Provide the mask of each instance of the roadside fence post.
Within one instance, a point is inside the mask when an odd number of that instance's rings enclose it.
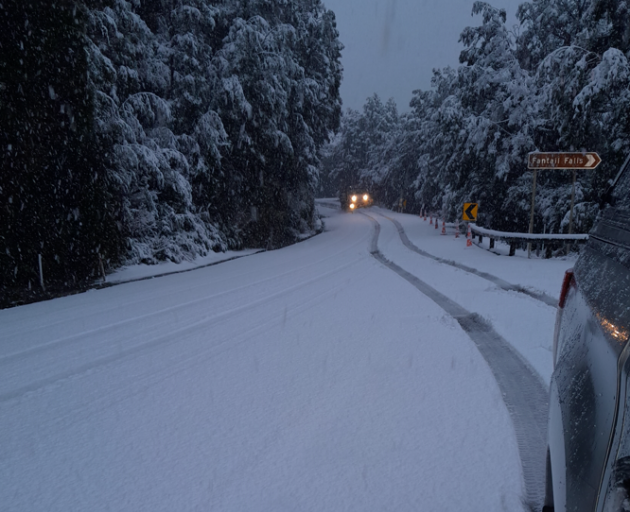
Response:
[[[46,291],[44,280],[43,270],[42,255],[38,254],[39,273],[40,279],[40,284],[43,291]]]
[[[104,284],[106,281],[106,276],[105,274],[103,262],[100,253],[98,253],[98,257],[99,267],[103,281]]]

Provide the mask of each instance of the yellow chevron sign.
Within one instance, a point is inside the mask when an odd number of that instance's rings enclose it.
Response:
[[[463,221],[476,221],[477,219],[478,203],[465,203],[463,209]]]

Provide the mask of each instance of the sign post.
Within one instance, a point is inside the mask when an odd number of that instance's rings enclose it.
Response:
[[[470,222],[475,222],[477,219],[478,203],[464,203],[463,207],[462,218],[467,224],[467,234],[466,236],[467,240],[466,244],[468,248],[472,246],[472,237],[470,225]],[[459,230],[459,226],[458,224],[457,230]]]
[[[573,213],[574,205],[575,193],[576,171],[574,168],[572,171],[572,184],[571,205],[570,209],[569,230],[569,234],[572,234],[573,230]]]
[[[532,195],[530,213],[529,234],[533,233],[534,220],[535,202],[536,185],[537,175],[537,169],[533,169],[533,176]],[[528,258],[531,258],[531,242],[528,242],[527,246],[528,254]]]
[[[557,152],[545,153],[533,152],[528,154],[528,168],[533,169],[533,182],[529,234],[533,233],[534,206],[536,185],[536,175],[538,169],[559,170],[566,170],[568,169],[573,171],[573,179],[569,225],[569,235],[573,230],[573,215],[575,192],[576,170],[585,170],[594,169],[601,163],[601,159],[597,153],[593,152],[587,152],[583,153],[575,152]],[[528,258],[531,257],[531,241],[528,245]]]

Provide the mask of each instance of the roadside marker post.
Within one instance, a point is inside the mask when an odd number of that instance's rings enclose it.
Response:
[[[38,261],[39,271],[40,283],[41,287],[44,292],[46,291],[44,280],[43,267],[42,259],[42,255],[38,253]]]
[[[477,221],[478,203],[464,203],[462,216],[463,220],[467,222],[466,246],[471,248],[472,244],[472,236],[470,224],[471,220],[473,222]]]

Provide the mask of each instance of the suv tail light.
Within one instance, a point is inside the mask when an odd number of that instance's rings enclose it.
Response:
[[[574,276],[573,269],[568,269],[565,273],[564,279],[562,285],[559,301],[558,307],[562,309],[564,307],[567,295],[571,285],[574,281]]]
[[[558,347],[563,311],[568,293],[571,286],[574,282],[574,274],[573,269],[569,269],[565,273],[560,294],[554,330],[552,351],[553,357],[553,367],[555,368],[558,355]]]

